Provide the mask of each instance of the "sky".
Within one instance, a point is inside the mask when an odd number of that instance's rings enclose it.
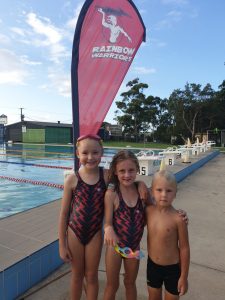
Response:
[[[8,118],[8,124],[19,122],[21,111],[24,115],[26,121],[34,121],[72,123],[72,111],[70,77],[71,58],[73,37],[77,19],[84,1],[76,0],[56,0],[52,1],[22,0],[1,0],[0,11],[0,115],[5,114]],[[149,87],[145,92],[146,96],[152,95],[164,98],[168,98],[174,89],[183,89],[186,83],[195,83],[204,86],[209,82],[215,91],[225,78],[225,19],[225,0],[133,0],[140,13],[146,28],[146,42],[141,45],[104,120],[110,123],[117,123],[114,119],[116,107],[115,101],[121,99],[120,94],[127,90],[126,85],[128,81],[139,78],[140,82],[147,83]]]

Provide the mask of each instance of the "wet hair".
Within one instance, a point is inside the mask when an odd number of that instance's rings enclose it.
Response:
[[[177,187],[177,182],[175,177],[173,173],[169,171],[165,170],[160,170],[162,171],[158,171],[153,175],[152,182],[152,186],[154,185],[156,181],[160,178],[163,178],[170,183],[175,185],[176,189]]]
[[[127,150],[122,150],[120,151],[114,155],[110,164],[108,179],[110,185],[110,183],[114,185],[114,190],[118,191],[119,189],[119,182],[118,178],[116,174],[115,175],[116,171],[117,164],[125,160],[130,160],[134,163],[136,167],[138,172],[140,171],[139,163],[137,158],[135,154],[131,151]]]
[[[100,137],[100,136],[93,134],[85,134],[87,135],[83,135],[78,138],[76,143],[76,147],[80,146],[79,145],[79,142],[86,139],[91,139],[97,141],[101,147],[103,147],[101,138]]]

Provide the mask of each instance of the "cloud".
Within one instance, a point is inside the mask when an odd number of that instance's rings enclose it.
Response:
[[[33,32],[36,34],[33,39],[33,44],[37,47],[45,47],[49,48],[50,56],[50,60],[55,62],[56,63],[60,63],[62,57],[67,57],[69,54],[62,42],[63,38],[63,30],[60,29],[52,25],[49,19],[45,18],[39,17],[34,13],[29,13],[28,12],[26,21],[28,25],[32,28]]]
[[[23,63],[20,58],[19,58],[11,51],[4,49],[0,49],[0,84],[24,84],[25,80],[28,75],[27,71],[24,67]]]
[[[146,9],[139,9],[140,16],[141,15],[143,15],[148,13]]]
[[[58,30],[51,24],[49,19],[45,18],[38,18],[36,14],[34,13],[28,13],[27,18],[27,23],[34,29],[32,30],[38,34],[45,36],[46,39],[45,39],[44,43],[47,45],[55,44],[59,42],[62,38],[62,36]]]
[[[67,21],[67,27],[73,30],[74,30],[79,16],[81,9],[83,4],[81,3],[79,3],[75,10],[75,14],[73,18]]]
[[[6,35],[0,34],[0,43],[3,44],[9,44],[10,42],[10,40]]]
[[[25,33],[23,29],[17,27],[13,27],[12,26],[11,31],[23,37],[25,37]]]
[[[171,11],[166,15],[174,21],[178,21],[181,20],[182,14],[181,12],[176,10],[173,10]]]
[[[52,89],[53,90],[58,92],[59,94],[60,95],[64,97],[71,97],[71,83],[70,76],[68,75],[63,74],[63,72],[59,70],[55,70],[53,71],[49,71],[48,77],[50,82],[48,85],[44,85],[40,86],[41,89],[48,90]]]
[[[180,22],[182,20],[182,16],[183,16],[182,12],[181,12],[177,10],[173,10],[169,12],[168,12],[165,18],[166,19],[164,19],[160,21],[156,24],[155,29],[159,29],[158,30],[165,28],[169,28],[173,27],[174,23]]]
[[[156,73],[156,69],[152,68],[140,67],[133,67],[132,70],[134,72],[138,75],[144,75]]]
[[[22,55],[24,56],[21,56],[20,60],[23,64],[33,66],[42,65],[42,62],[34,61],[29,60],[27,56],[26,55]]]

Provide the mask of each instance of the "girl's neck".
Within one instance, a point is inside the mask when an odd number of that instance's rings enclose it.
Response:
[[[131,184],[133,185],[125,186],[121,184],[119,184],[119,189],[122,194],[129,194],[136,193],[137,191],[137,189],[135,183]]]
[[[81,173],[85,175],[85,174],[88,175],[92,176],[93,175],[98,175],[99,173],[99,167],[97,167],[93,169],[89,169],[84,166],[85,167],[82,167],[79,171],[79,173]]]
[[[99,168],[94,169],[90,170],[88,168],[88,170],[84,167],[79,170],[79,174],[82,180],[86,183],[90,185],[93,185],[97,183],[99,179]]]
[[[138,196],[138,192],[136,187],[135,184],[131,184],[133,185],[126,186],[120,185],[120,192],[122,196],[124,202],[130,207],[135,207],[136,203],[137,205]]]

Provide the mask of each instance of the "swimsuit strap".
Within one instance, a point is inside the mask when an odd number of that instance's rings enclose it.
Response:
[[[99,180],[96,182],[97,183],[93,185],[96,185],[98,183],[103,180],[105,184],[104,176],[103,167],[99,167]],[[77,175],[78,181],[80,181],[84,182],[81,177],[79,173],[79,171],[78,169],[75,173],[76,177]]]
[[[75,173],[76,177],[77,175],[78,181],[81,180],[82,180],[79,173],[79,171],[78,169]]]
[[[122,194],[120,190],[118,191],[119,203],[122,204],[127,207],[127,208],[132,210],[136,208],[139,202],[140,196],[139,198],[139,193],[138,196],[137,201],[134,207],[133,205],[132,207],[128,205],[127,204],[124,200]]]
[[[105,181],[104,178],[104,176],[103,167],[99,167],[99,179]]]

